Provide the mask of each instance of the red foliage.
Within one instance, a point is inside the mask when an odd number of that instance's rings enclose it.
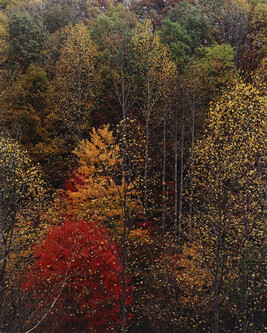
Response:
[[[71,172],[73,173],[69,173],[64,185],[65,190],[64,195],[68,196],[66,195],[67,191],[76,192],[78,191],[76,187],[77,183],[79,185],[83,185],[84,183],[84,182],[78,175],[74,173],[76,172]]]
[[[47,310],[58,296],[58,299],[48,317],[52,326],[49,330],[64,331],[67,327],[76,332],[100,332],[116,330],[120,324],[120,312],[122,296],[122,267],[115,244],[111,241],[104,227],[99,225],[95,222],[73,221],[67,221],[63,224],[53,228],[41,246],[36,248],[36,253],[37,260],[28,273],[21,288],[34,292],[35,297],[40,304],[47,304],[43,311]],[[128,305],[131,300],[131,288],[128,286]]]

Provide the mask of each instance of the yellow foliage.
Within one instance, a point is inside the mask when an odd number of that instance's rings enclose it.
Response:
[[[56,66],[57,70],[54,84],[58,106],[58,112],[68,129],[76,139],[81,140],[81,135],[82,127],[89,122],[92,109],[97,99],[99,92],[99,76],[96,69],[97,65],[97,49],[92,40],[88,28],[82,23],[71,26],[68,30],[68,36],[64,43],[60,53],[60,58]]]

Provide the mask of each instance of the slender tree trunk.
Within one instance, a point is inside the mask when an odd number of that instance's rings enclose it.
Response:
[[[216,250],[215,248],[216,254],[216,265],[214,277],[214,333],[219,333],[219,303],[220,283],[220,268],[222,271],[221,262],[221,244],[222,230],[221,222],[222,224],[221,217],[220,216],[220,220],[218,223],[217,228],[215,227],[217,230],[215,235],[216,239]]]
[[[126,144],[126,135],[127,137],[126,128],[126,103],[125,90],[124,73],[123,58],[121,61],[121,74],[122,96],[122,101],[123,123],[123,137],[122,142],[123,152],[123,168],[122,172],[123,190],[123,253],[122,264],[123,268],[122,275],[122,286],[123,292],[122,307],[122,333],[126,333],[127,325],[127,307],[126,309],[127,301],[127,272],[128,250],[128,236],[127,238],[128,233],[127,206],[127,188],[128,180],[126,175],[127,171],[127,167]]]
[[[180,189],[179,208],[179,224],[178,239],[180,245],[181,243],[181,237],[182,229],[181,231],[182,217],[183,200],[183,196],[184,168],[184,98],[182,95],[182,109],[181,128],[181,151],[180,170]]]
[[[162,191],[163,189],[162,205],[163,203],[162,212],[162,230],[163,234],[165,234],[166,216],[166,104],[164,100],[163,120],[163,175],[162,182],[163,186]]]
[[[238,68],[239,56],[239,43],[238,32],[236,27],[234,27],[234,35],[235,51],[235,64],[236,68]]]
[[[175,115],[175,140],[174,144],[175,152],[174,151],[175,157],[174,173],[175,191],[175,201],[174,220],[175,238],[176,244],[178,240],[178,113],[177,106],[176,104]]]
[[[194,168],[194,150],[195,132],[195,97],[193,97],[192,106],[192,124],[191,143],[191,167],[190,186],[190,195],[189,210],[189,214],[190,228],[192,228],[192,223],[193,205],[193,186]]]
[[[145,156],[144,177],[144,202],[145,220],[147,220],[148,214],[148,172],[149,154],[149,150],[150,130],[150,115],[151,109],[150,111],[151,105],[151,101],[150,80],[150,74],[149,69],[148,67],[147,87],[147,100],[146,121],[146,135]]]
[[[81,116],[82,109],[81,102],[81,73],[79,69],[78,70],[78,115],[77,113],[78,121],[78,138],[80,142],[81,140],[81,125],[82,121]]]

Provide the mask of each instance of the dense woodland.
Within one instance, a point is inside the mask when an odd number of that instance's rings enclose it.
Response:
[[[131,0],[0,0],[0,333],[59,332],[140,332],[171,333],[232,332],[255,333],[266,332],[266,193],[266,36],[267,4],[258,0]]]

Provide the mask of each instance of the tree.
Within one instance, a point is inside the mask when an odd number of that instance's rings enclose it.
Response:
[[[262,330],[262,322],[257,322],[254,316],[257,311],[257,317],[262,310],[257,308],[254,304],[261,304],[261,280],[260,273],[256,277],[254,269],[258,272],[262,272],[262,254],[264,222],[265,175],[266,162],[264,157],[265,145],[265,117],[266,99],[264,95],[264,86],[258,87],[239,81],[224,94],[217,104],[211,105],[207,127],[203,138],[199,140],[195,147],[194,178],[194,192],[196,196],[194,222],[195,220],[194,231],[197,240],[201,242],[201,250],[204,261],[209,270],[213,285],[213,296],[214,306],[213,329],[216,333],[220,331],[221,322],[220,311],[222,305],[229,296],[227,288],[227,281],[232,281],[231,275],[235,276],[237,282],[238,302],[234,307],[238,310],[236,314],[242,332],[247,332],[247,327],[255,327],[256,332]]]
[[[239,63],[239,49],[242,45],[242,42],[246,34],[248,26],[249,19],[249,15],[251,7],[248,1],[244,0],[231,0],[229,1],[224,1],[223,5],[220,8],[217,19],[218,36],[219,42],[228,43],[235,48],[235,63],[237,67]]]
[[[26,148],[32,159],[41,163],[45,174],[55,183],[57,179],[54,172],[56,166],[60,164],[55,160],[66,150],[63,140],[59,138],[59,129],[62,122],[56,114],[54,110],[53,97],[53,90],[47,76],[46,72],[38,66],[30,65],[25,74],[19,75],[15,81],[10,87],[6,89],[2,99],[1,106],[2,110],[1,125],[8,130],[12,137],[16,137],[20,132],[20,138],[22,145]]]
[[[169,10],[172,8],[182,0],[153,0],[155,1],[147,0],[139,0],[137,1],[130,1],[131,5],[130,7],[133,12],[135,12],[140,21],[147,19],[151,21],[155,29],[159,29],[160,26],[162,22],[167,15]],[[191,3],[195,1],[193,0],[189,1],[191,2]]]
[[[234,51],[232,47],[226,44],[215,44],[209,47],[202,47],[196,50],[196,54],[188,64],[185,74],[186,78],[185,79],[190,88],[197,87],[199,90],[199,96],[202,100],[201,104],[208,101],[217,96],[223,91],[223,89],[235,79],[237,73],[234,64]],[[205,94],[207,98],[205,102]]]
[[[33,306],[40,314],[40,320],[35,324],[46,330],[53,332],[60,330],[99,331],[113,331],[119,329],[120,323],[122,291],[121,279],[122,267],[116,245],[111,241],[105,228],[102,224],[93,220],[88,222],[80,220],[66,220],[64,223],[53,228],[44,241],[35,251],[36,261],[26,275],[21,288],[32,291],[35,301]],[[33,326],[31,317],[28,323],[29,327]],[[129,285],[127,289],[128,294],[132,291]],[[129,296],[127,306],[131,300]],[[131,282],[128,277],[127,284]]]
[[[259,2],[254,8],[251,17],[247,37],[249,41],[248,49],[251,48],[243,55],[241,55],[243,62],[251,61],[247,65],[253,65],[253,61],[251,59],[246,59],[247,53],[252,55],[257,66],[261,61],[262,59],[266,58],[266,39],[267,39],[266,35],[267,26],[266,28],[267,14],[267,4]]]
[[[130,136],[129,128],[127,128],[127,136],[126,140],[121,139],[120,144],[116,143],[115,137],[107,125],[97,130],[93,129],[90,141],[83,141],[74,152],[78,158],[78,167],[68,181],[66,185],[65,202],[65,215],[70,216],[75,216],[79,218],[96,219],[103,222],[107,227],[111,235],[122,247],[121,257],[122,271],[122,309],[121,328],[124,333],[128,327],[127,320],[127,300],[129,296],[127,290],[127,277],[128,273],[129,257],[135,262],[135,252],[131,252],[139,245],[151,241],[148,228],[143,228],[144,221],[141,220],[143,209],[140,196],[140,175],[138,171],[138,148],[134,138]],[[137,272],[132,269],[133,274]]]
[[[21,263],[18,258],[24,255],[22,252],[31,247],[32,243],[28,238],[29,234],[34,235],[38,223],[33,227],[32,221],[36,221],[37,211],[41,209],[42,203],[44,199],[44,184],[41,178],[39,169],[33,165],[28,156],[21,148],[18,143],[8,138],[4,138],[2,133],[0,141],[0,233],[0,307],[1,311],[0,320],[0,326],[2,330],[5,322],[9,329],[12,324],[8,315],[11,311],[15,312],[16,302],[16,298],[12,298],[17,286],[17,279],[20,274]],[[13,304],[14,308],[10,308],[10,304]]]
[[[103,89],[102,94],[102,104],[96,114],[102,120],[105,116],[111,118],[110,122],[123,119],[124,124],[126,118],[133,117],[134,103],[134,85],[135,85],[133,73],[133,55],[131,51],[131,46],[130,42],[133,35],[137,22],[136,17],[124,6],[120,4],[104,15],[99,16],[95,21],[90,30],[92,37],[99,48],[100,56],[102,63],[102,72],[101,74],[103,79],[102,84]],[[106,109],[107,116],[100,111]]]
[[[8,40],[7,22],[7,18],[1,10],[0,13],[0,78],[1,82],[0,87],[0,99],[2,96],[3,92],[5,88],[4,81],[5,83],[6,70],[5,65],[7,60]]]
[[[9,66],[9,70],[14,71],[14,68],[25,73],[29,65],[33,63],[39,65],[41,64],[42,56],[41,52],[43,44],[48,37],[48,34],[43,24],[39,15],[32,17],[27,13],[19,13],[17,14],[13,14],[9,19],[8,29],[9,37],[9,50],[8,54]]]
[[[57,71],[54,84],[56,95],[56,100],[58,103],[58,114],[63,120],[73,140],[80,141],[84,131],[88,130],[88,126],[91,112],[97,99],[99,84],[99,78],[97,70],[97,50],[91,38],[88,30],[84,24],[80,23],[68,30],[68,36],[60,53],[60,58],[57,64]]]
[[[46,1],[45,8],[43,14],[43,20],[44,24],[49,32],[53,33],[59,30],[63,27],[71,23],[73,23],[74,19],[73,11],[71,7],[71,4],[67,1],[63,3],[59,1]]]
[[[121,175],[122,163],[122,159],[120,147],[116,142],[113,134],[108,125],[97,130],[93,129],[91,136],[91,141],[82,141],[78,148],[74,152],[78,159],[78,167],[73,173],[66,183],[66,193],[64,194],[66,198],[66,214],[70,216],[75,216],[81,219],[96,219],[106,223],[115,234],[121,234],[123,226],[122,222],[124,214],[123,207],[124,187],[127,186],[127,210],[127,214],[136,216],[141,213],[141,204],[137,185],[138,179],[134,180],[131,184],[124,184]]]
[[[168,44],[171,50],[173,55],[177,61],[179,66],[183,68],[189,59],[192,52],[191,45],[191,38],[188,34],[186,30],[182,27],[180,23],[176,22],[172,22],[169,18],[163,21],[162,26],[160,33],[162,40]]]
[[[115,7],[113,6],[121,1],[119,0],[111,0],[89,1],[87,0],[85,1],[86,5],[86,10],[88,22],[90,24],[98,17],[110,11]]]
[[[149,173],[150,141],[151,137],[151,121],[153,116],[158,112],[161,118],[163,112],[163,121],[166,126],[167,92],[175,75],[176,71],[175,63],[171,60],[168,49],[160,41],[159,34],[153,34],[151,22],[145,20],[144,24],[140,24],[135,35],[133,36],[132,41],[133,48],[136,54],[136,60],[135,60],[138,76],[138,86],[141,111],[144,118],[145,126],[145,133],[146,139],[145,148],[144,171],[144,207],[145,219],[147,219],[149,210],[149,189],[148,187],[149,181],[148,177]],[[164,136],[163,140],[166,144],[166,136]]]
[[[143,272],[145,284],[145,288],[141,292],[141,297],[138,305],[141,309],[142,315],[145,316],[147,323],[146,330],[156,332],[176,332],[179,330],[187,332],[190,331],[207,332],[207,323],[211,310],[211,280],[208,272],[204,265],[199,249],[199,244],[189,244],[184,246],[178,251],[172,240],[165,237],[164,242],[157,242],[158,253],[155,256],[153,263]]]
[[[168,12],[167,18],[172,22],[179,23],[186,33],[190,38],[188,41],[191,48],[193,50],[203,45],[207,46],[212,40],[210,30],[210,22],[208,17],[202,11],[199,7],[191,4],[187,1],[183,1],[178,3],[175,7]]]

